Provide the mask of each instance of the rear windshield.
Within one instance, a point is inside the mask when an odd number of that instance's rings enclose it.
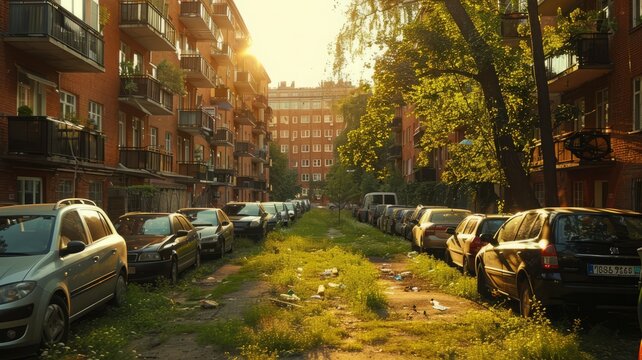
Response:
[[[483,223],[479,232],[481,234],[495,234],[499,228],[507,219],[508,218],[502,218],[500,219],[486,219]]]
[[[556,241],[561,243],[566,242],[606,242],[629,241],[642,241],[642,216],[630,216],[606,214],[575,214],[573,215],[562,215],[557,218],[556,235]]]
[[[467,212],[435,212],[430,215],[429,221],[436,224],[458,224],[466,217],[471,213]]]
[[[240,203],[236,204],[228,204],[224,206],[223,211],[229,216],[259,216],[260,211],[259,210],[259,205],[256,203]]]
[[[203,225],[208,224],[214,226],[218,226],[218,219],[217,215],[216,210],[184,210],[180,212],[184,215],[194,224],[199,224]]]

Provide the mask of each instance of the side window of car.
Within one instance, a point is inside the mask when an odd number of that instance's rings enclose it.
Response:
[[[91,235],[92,241],[97,241],[111,234],[111,230],[100,213],[94,210],[80,210],[79,212],[82,217],[85,221]]]
[[[193,227],[193,225],[183,217],[177,217],[182,229],[190,231]]]
[[[223,211],[220,210],[218,211],[219,223],[225,222],[223,221],[228,221],[229,223],[229,218],[227,216]],[[287,211],[286,209],[285,211]]]
[[[537,238],[539,235],[546,219],[546,215],[544,214],[540,214],[536,220],[534,221],[533,225],[530,230],[530,233],[528,237],[530,239]]]
[[[455,232],[458,233],[463,233],[467,223],[468,223],[469,219],[465,219],[456,227]]]
[[[60,228],[61,226],[60,235],[60,248],[66,248],[67,244],[71,241],[81,241],[86,244],[89,244],[89,240],[86,235],[81,218],[77,211],[70,211],[63,214],[61,221]]]
[[[464,232],[466,234],[470,234],[474,233],[478,223],[479,223],[479,219],[475,218],[471,219],[470,220],[466,226]]]
[[[523,215],[520,215],[508,220],[498,232],[497,235],[497,241],[502,242],[513,241],[517,232],[519,226],[523,218]]]
[[[516,236],[516,240],[522,240],[529,239],[531,229],[534,223],[538,216],[538,214],[534,212],[533,212],[526,214],[523,221],[520,226]]]
[[[173,217],[172,220],[172,231],[174,234],[179,230],[183,229],[183,227],[180,223],[178,219],[178,217]]]

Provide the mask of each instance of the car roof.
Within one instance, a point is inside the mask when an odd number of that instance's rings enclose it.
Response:
[[[155,212],[129,212],[124,214],[119,217],[134,216],[156,216],[160,215],[165,216],[170,216],[174,215],[183,216],[182,214],[175,213]]]
[[[216,210],[220,210],[220,208],[212,207],[193,207],[191,208],[182,208],[178,210],[177,211],[177,212],[186,211],[205,211],[209,210],[213,211]]]
[[[6,215],[19,213],[25,215],[57,215],[62,209],[71,208],[91,208],[103,210],[92,201],[87,199],[77,198],[66,198],[54,203],[24,204],[4,206],[5,207],[0,207],[0,215],[6,214]]]
[[[625,215],[635,215],[642,216],[642,213],[637,212],[630,210],[610,208],[579,207],[546,207],[542,208],[527,210],[522,212],[522,213],[534,211],[551,213],[562,214],[572,214],[576,213],[589,214],[602,214]]]

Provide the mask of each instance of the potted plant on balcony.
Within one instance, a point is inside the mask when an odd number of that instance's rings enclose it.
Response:
[[[20,105],[22,106],[18,107],[17,112],[19,117],[24,117],[33,116],[33,110],[27,105]]]
[[[138,91],[138,87],[137,84],[132,77],[133,75],[137,74],[137,69],[130,60],[125,60],[120,63],[120,74],[124,81],[123,87],[125,92],[130,95],[133,93]]]
[[[160,83],[175,94],[181,96],[185,95],[184,74],[183,70],[179,68],[175,65],[163,59],[157,66],[157,78]]]

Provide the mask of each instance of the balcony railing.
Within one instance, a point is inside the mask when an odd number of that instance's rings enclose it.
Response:
[[[232,91],[226,86],[217,86],[214,91],[214,96],[211,101],[211,104],[216,106],[222,110],[231,110],[234,106],[234,100]]]
[[[104,72],[104,47],[103,36],[96,30],[61,6],[48,0],[9,1],[8,30],[4,37],[5,41],[31,55],[51,68],[61,72]]]
[[[546,58],[546,62],[547,76],[549,80],[549,91],[554,92],[563,92],[574,89],[590,81],[606,74],[611,70],[611,60],[609,54],[609,41],[608,34],[604,33],[591,33],[589,34],[580,34],[574,41],[574,49],[567,53]]]
[[[249,110],[238,110],[234,112],[234,122],[240,125],[247,125],[252,126],[254,127],[256,123],[256,119],[253,113]]]
[[[185,79],[195,87],[202,88],[214,88],[216,85],[216,71],[208,61],[199,54],[182,54],[180,61],[181,69],[185,70]]]
[[[236,74],[234,85],[238,92],[242,95],[255,95],[258,88],[256,82],[253,77],[251,73],[247,71],[237,71]]]
[[[129,35],[136,41],[147,49],[154,51],[175,51],[176,30],[167,17],[148,0],[124,0],[120,2],[120,29]]]
[[[206,180],[207,178],[208,168],[206,164],[202,162],[197,161],[195,162],[179,162],[178,165],[179,171],[177,172],[181,175],[188,176],[201,180]]]
[[[218,128],[212,136],[210,140],[210,144],[215,146],[220,145],[234,146],[234,132],[227,128]]]
[[[520,25],[524,24],[528,25],[528,15],[525,13],[514,12],[516,13],[506,13],[501,16],[501,24],[500,33],[503,38],[508,39],[518,39],[524,37],[519,34],[519,29]]]
[[[241,141],[237,140],[235,143],[234,150],[234,155],[237,156],[244,156],[253,157],[256,149],[256,146],[252,143],[245,141]]]
[[[554,137],[554,150],[556,161],[556,167],[559,169],[594,164],[612,161],[611,156],[612,150],[610,133],[604,129],[586,129],[579,131],[571,132]],[[537,169],[542,167],[544,162],[541,150],[541,143],[537,143],[532,149],[531,168]]]
[[[254,96],[254,98],[253,105],[258,108],[265,109],[268,107],[268,100],[266,96],[261,94]]]
[[[266,124],[264,121],[258,121],[255,123],[255,127],[252,128],[252,133],[255,134],[265,134],[267,133],[267,129]]]
[[[234,174],[235,170],[230,167],[220,166],[209,166],[207,173],[207,180],[217,183],[225,185],[232,185],[235,179]]]
[[[258,149],[254,151],[254,154],[253,161],[260,162],[264,163],[264,164],[268,162],[268,151],[264,149]]]
[[[201,109],[197,109],[195,110],[179,110],[178,126],[180,130],[195,135],[204,135],[208,136],[212,134],[215,125],[215,121],[212,115],[208,112]]]
[[[216,33],[218,30],[215,23],[203,3],[203,0],[184,1],[183,0],[180,5],[181,9],[180,17],[181,21],[194,37],[198,41],[216,41]]]
[[[81,128],[75,125],[44,116],[30,116],[22,117],[8,116],[8,152],[14,154],[22,154],[49,157],[61,157],[73,162],[103,163],[105,156],[105,138],[103,134]]]
[[[212,4],[212,16],[216,24],[219,27],[223,29],[231,29],[233,26],[233,17],[232,12],[227,2],[218,3]]]
[[[143,111],[153,115],[173,115],[173,94],[168,90],[157,80],[149,76],[143,75],[135,75],[133,76],[121,76],[120,83],[120,87],[119,100],[132,106],[138,109],[143,108]]]
[[[395,116],[392,120],[390,124],[390,128],[394,131],[400,131],[402,126],[402,118],[398,116]]]
[[[388,148],[388,159],[391,160],[397,159],[401,158],[402,154],[402,146],[400,145],[393,145]]]
[[[419,146],[424,133],[425,133],[425,126],[421,125],[420,125],[415,128],[413,136],[413,142],[416,148],[417,147]]]
[[[211,46],[211,54],[218,65],[224,66],[229,65],[233,65],[234,61],[234,53],[232,48],[228,44],[224,43],[218,43]]]
[[[173,166],[173,156],[170,154],[153,147],[122,147],[119,149],[120,153],[120,163],[128,168],[137,169],[144,169],[153,172],[172,172]]]

